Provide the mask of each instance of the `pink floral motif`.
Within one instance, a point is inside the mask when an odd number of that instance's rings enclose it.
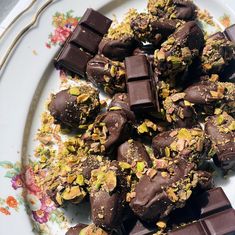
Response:
[[[46,47],[51,48],[52,45],[62,45],[70,34],[75,28],[78,23],[79,18],[72,15],[72,14],[74,12],[70,11],[66,13],[64,13],[66,14],[57,12],[53,17],[52,25],[55,27],[54,32],[49,35],[49,41],[46,43]]]
[[[26,188],[33,193],[36,193],[41,191],[41,190],[36,184],[34,176],[35,177],[33,170],[31,169],[33,168],[28,168],[25,173],[25,180]]]
[[[49,213],[45,211],[40,209],[41,210],[33,211],[32,214],[34,219],[41,224],[48,222],[49,217]]]
[[[16,191],[18,188],[22,188],[23,187],[23,183],[22,176],[23,175],[19,174],[15,176],[11,179],[12,186]]]

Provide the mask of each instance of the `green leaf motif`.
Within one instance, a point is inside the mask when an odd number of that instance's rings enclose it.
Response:
[[[18,173],[15,171],[10,171],[6,172],[6,174],[4,176],[11,179]]]
[[[0,167],[2,167],[6,169],[10,169],[13,168],[14,165],[9,161],[0,161]]]

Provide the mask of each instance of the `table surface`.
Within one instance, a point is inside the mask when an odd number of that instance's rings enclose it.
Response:
[[[0,0],[0,24],[9,13],[18,2],[20,0]]]

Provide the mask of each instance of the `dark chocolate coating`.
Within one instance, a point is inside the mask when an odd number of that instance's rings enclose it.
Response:
[[[124,111],[120,110],[115,110],[117,111],[109,111],[105,113],[98,115],[94,123],[92,128],[87,131],[83,136],[84,141],[90,146],[90,150],[92,153],[94,149],[91,147],[94,145],[99,145],[97,146],[103,145],[105,150],[101,150],[101,152],[110,153],[119,145],[125,141],[128,140],[131,134],[130,123],[131,123]],[[103,123],[107,129],[107,131],[105,135],[105,139],[103,139],[101,143],[101,138],[102,137],[93,139],[92,137],[96,128],[100,128],[100,132],[103,136],[103,126],[100,125]],[[100,151],[94,151],[99,155]]]
[[[121,143],[127,139],[130,135],[131,134],[130,131],[128,120],[125,114],[124,116],[123,113],[118,111],[110,111],[112,112],[107,112],[106,115],[104,115],[101,121],[105,123],[109,131],[109,133],[107,141],[105,143],[105,148],[108,149],[111,147],[112,147]]]
[[[96,55],[95,57],[88,62],[87,67],[87,71],[86,69],[88,80],[89,80],[96,85],[103,87],[104,91],[110,95],[112,95],[118,92],[125,92],[126,88],[126,86],[124,64],[120,62],[116,62],[112,61],[105,57],[101,55]]]
[[[235,134],[234,127],[231,126],[234,121],[234,119],[230,116],[229,115],[224,113],[225,114],[221,114],[223,118],[223,120],[221,124],[218,123],[220,116],[216,116],[210,117],[207,121],[205,126],[205,130],[210,139],[211,139],[213,148],[216,154],[214,157],[214,161],[216,165],[225,171],[230,170],[235,170],[235,140],[234,142]],[[231,127],[233,129],[230,129],[230,125]]]
[[[102,35],[106,34],[112,22],[112,20],[111,20],[100,13],[90,8],[88,8],[82,17],[79,21],[79,24],[87,27],[90,28],[98,33]]]
[[[55,67],[59,69],[63,69],[67,71],[72,72],[79,75],[84,76],[85,76],[86,68],[88,62],[92,57],[91,55],[83,51],[78,47],[72,44],[68,43],[61,49],[61,50],[58,55],[55,59]]]
[[[106,38],[104,38],[101,42],[99,46],[99,53],[112,60],[122,61],[126,58],[125,57],[131,56],[134,50],[137,46],[137,43],[135,39],[131,38],[125,38],[118,40],[113,40]]]
[[[189,1],[181,0],[174,0],[175,10],[175,14],[176,18],[187,21],[189,20],[193,20],[196,16],[196,7],[193,2]]]
[[[121,194],[118,192],[111,193],[104,191],[97,191],[99,192],[95,192],[91,193],[90,198],[91,205],[92,219],[96,226],[103,227],[107,229],[111,229],[117,227],[120,223],[122,212],[124,208],[122,200],[123,200]]]
[[[210,144],[210,142],[206,139],[204,134],[202,130],[197,128],[188,129],[182,128],[180,129],[175,129],[171,131],[167,131],[159,134],[154,137],[152,141],[152,146],[155,156],[159,158],[166,156],[166,154],[170,155],[173,158],[179,154],[183,157],[191,161],[198,161],[206,157],[207,154],[209,150]],[[178,136],[182,135],[178,133],[188,133],[183,137],[178,137]],[[174,144],[173,150],[170,144]],[[170,152],[166,151],[166,148],[168,148]],[[195,135],[191,135],[194,131]]]
[[[138,55],[134,56],[126,57],[125,60],[126,76],[127,82],[135,81],[137,80],[141,80],[150,79],[150,68],[149,63],[145,55]]]
[[[118,93],[113,96],[109,106],[109,109],[115,109],[117,107],[122,109],[126,114],[128,118],[134,122],[135,122],[135,116],[134,111],[133,113],[130,109],[129,100],[129,98],[127,93]]]
[[[212,91],[217,91],[218,87],[216,83],[208,81],[202,81],[198,83],[196,83],[187,88],[184,92],[186,94],[184,99],[192,103],[197,104],[205,104],[213,102],[215,99],[212,97],[211,92]]]
[[[76,226],[69,228],[69,229],[66,233],[65,235],[79,235],[81,230],[87,226],[87,225],[79,223],[79,224],[76,225]]]
[[[61,91],[53,96],[48,108],[52,116],[55,118],[56,122],[63,124],[69,127],[76,128],[78,128],[80,124],[86,124],[94,119],[96,115],[99,111],[100,109],[98,92],[96,92],[94,99],[84,103],[78,103],[77,100],[77,96],[75,95],[70,94],[69,89],[66,89]],[[90,104],[88,103],[91,102]]]
[[[145,221],[149,221],[158,219],[160,217],[164,217],[168,215],[176,206],[176,202],[171,201],[171,200],[167,194],[166,190],[173,184],[178,182],[186,177],[191,174],[191,171],[195,168],[194,164],[189,163],[182,159],[177,162],[169,166],[174,173],[165,177],[164,178],[161,171],[157,171],[156,176],[155,174],[152,178],[147,175],[142,176],[136,186],[134,190],[135,194],[135,197],[131,199],[130,206],[136,215]],[[179,204],[184,205],[184,199],[180,202],[178,201]]]
[[[137,47],[133,52],[134,57],[136,55],[145,55],[150,63],[153,63],[154,58],[153,53],[154,55],[154,50],[155,50],[153,46],[151,44],[149,45],[143,45],[139,47]]]
[[[126,141],[126,142],[119,146],[118,150],[117,159],[119,161],[126,162],[130,164],[131,164],[135,161],[142,161],[146,162],[148,167],[151,167],[152,163],[152,162],[143,144],[137,141],[131,140]]]
[[[195,21],[190,21],[184,24],[179,28],[177,30],[173,35],[179,45],[188,47],[191,50],[196,49],[200,51],[202,49],[204,42],[204,36],[202,31]]]
[[[102,37],[88,28],[84,27],[79,24],[78,24],[74,31],[73,32],[69,41],[70,42],[76,44],[77,46],[82,48],[92,54],[96,54],[98,50],[98,46],[102,38]]]

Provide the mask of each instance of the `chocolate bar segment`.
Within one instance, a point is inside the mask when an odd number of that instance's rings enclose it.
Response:
[[[212,235],[231,235],[235,234],[235,210],[233,209],[230,209],[226,210],[208,217],[203,220],[202,219],[202,224],[205,228],[207,230],[207,234]]]
[[[224,33],[229,40],[234,43],[235,43],[235,24],[231,25],[231,26],[226,28],[224,32]]]
[[[197,208],[200,209],[200,217],[204,217],[209,216],[218,212],[224,211],[225,210],[229,208],[231,208],[231,204],[228,199],[221,187],[217,187],[219,188],[216,188],[209,190],[198,197],[194,201],[196,205]]]
[[[78,25],[74,31],[69,41],[75,44],[93,54],[96,54],[98,50],[98,46],[102,38],[102,37],[88,28]]]
[[[201,224],[199,223],[201,222],[197,222],[190,224],[186,226],[170,232],[169,231],[168,235],[190,235],[188,234],[195,235],[208,235],[204,230]]]
[[[72,44],[67,44],[63,49],[55,60],[55,66],[59,68],[66,69],[74,73],[84,76],[86,71],[86,67],[88,62],[92,57],[91,55],[82,50],[76,46]]]
[[[135,56],[127,57],[125,60],[126,74],[127,82],[131,82],[131,81],[148,79],[150,78],[149,73],[149,64],[145,55],[139,55]]]
[[[112,22],[112,20],[111,20],[100,13],[90,8],[88,8],[81,19],[80,20],[79,24],[90,28],[98,33],[102,35],[106,34]]]
[[[146,110],[150,110],[154,108],[154,98],[151,87],[151,84],[149,80],[144,80],[140,81],[136,81],[128,83],[127,82],[127,86],[129,97],[129,102],[131,110],[136,112]]]

